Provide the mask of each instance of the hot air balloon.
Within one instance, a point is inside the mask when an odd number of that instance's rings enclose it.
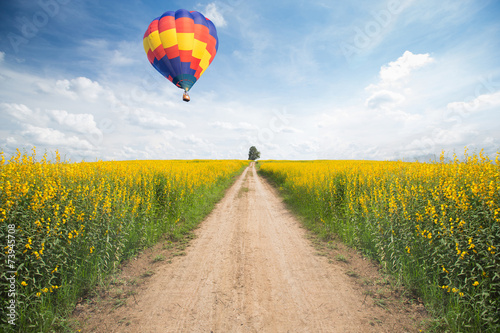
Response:
[[[187,103],[190,99],[188,92],[212,62],[218,49],[218,39],[216,29],[213,23],[199,12],[180,9],[176,11],[168,11],[151,22],[144,35],[143,44],[148,60],[156,70],[178,87],[184,90],[183,99]]]

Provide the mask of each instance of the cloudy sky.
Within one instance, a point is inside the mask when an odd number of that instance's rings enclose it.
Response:
[[[9,155],[17,148],[29,150],[36,145],[38,152],[59,150],[66,159],[81,161],[140,159],[247,158],[249,146],[256,145],[263,159],[426,159],[443,151],[462,153],[466,145],[472,150],[484,149],[492,158],[500,148],[500,1],[496,0],[335,0],[217,1],[17,0],[0,2],[0,149]],[[220,45],[214,61],[190,92],[192,102],[182,102],[182,92],[152,68],[143,50],[142,39],[149,22],[166,11],[180,8],[199,11],[216,24]]]

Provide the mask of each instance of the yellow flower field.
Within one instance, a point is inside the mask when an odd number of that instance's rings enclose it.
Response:
[[[442,154],[440,162],[426,163],[363,161],[311,161],[307,162],[263,161],[260,171],[274,180],[282,189],[289,204],[308,218],[310,228],[326,237],[337,235],[344,241],[376,259],[389,271],[394,273],[403,284],[419,290],[431,308],[448,321],[447,325],[459,332],[468,327],[471,332],[493,332],[500,329],[500,207],[500,155],[493,161],[482,153],[469,156],[466,150],[464,158],[460,159],[456,156],[447,162]]]
[[[61,304],[71,305],[83,290],[90,288],[124,259],[156,241],[163,236],[174,238],[192,229],[211,209],[231,180],[249,162],[240,160],[144,161],[94,162],[70,163],[61,162],[58,154],[53,162],[48,161],[46,155],[38,162],[34,149],[31,155],[19,152],[7,161],[2,152],[0,164],[0,221],[2,226],[0,236],[3,251],[1,300],[3,306],[15,299],[17,315],[17,327],[21,331],[30,325],[34,325],[41,330],[50,323]]]

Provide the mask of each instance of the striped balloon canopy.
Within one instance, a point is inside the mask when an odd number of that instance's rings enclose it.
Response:
[[[168,11],[151,22],[144,35],[143,41],[144,49],[151,64],[156,70],[178,87],[184,90],[184,101],[190,101],[187,93],[212,62],[218,49],[218,40],[216,28],[213,23],[198,12],[181,9],[176,11]]]

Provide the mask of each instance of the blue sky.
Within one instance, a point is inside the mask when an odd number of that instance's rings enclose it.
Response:
[[[500,148],[500,0],[434,0],[276,1],[179,1],[17,0],[0,3],[0,149],[10,156],[17,148],[52,152],[57,148],[67,160],[78,161],[141,159],[247,158],[249,146],[256,145],[263,159],[324,159],[427,160],[444,150],[461,155],[466,145],[473,150],[484,149],[492,158]],[[147,59],[142,46],[143,35],[151,20],[164,12],[181,8],[200,11],[216,25],[220,44],[215,60],[192,89],[190,103],[181,102],[182,92],[154,70]]]

